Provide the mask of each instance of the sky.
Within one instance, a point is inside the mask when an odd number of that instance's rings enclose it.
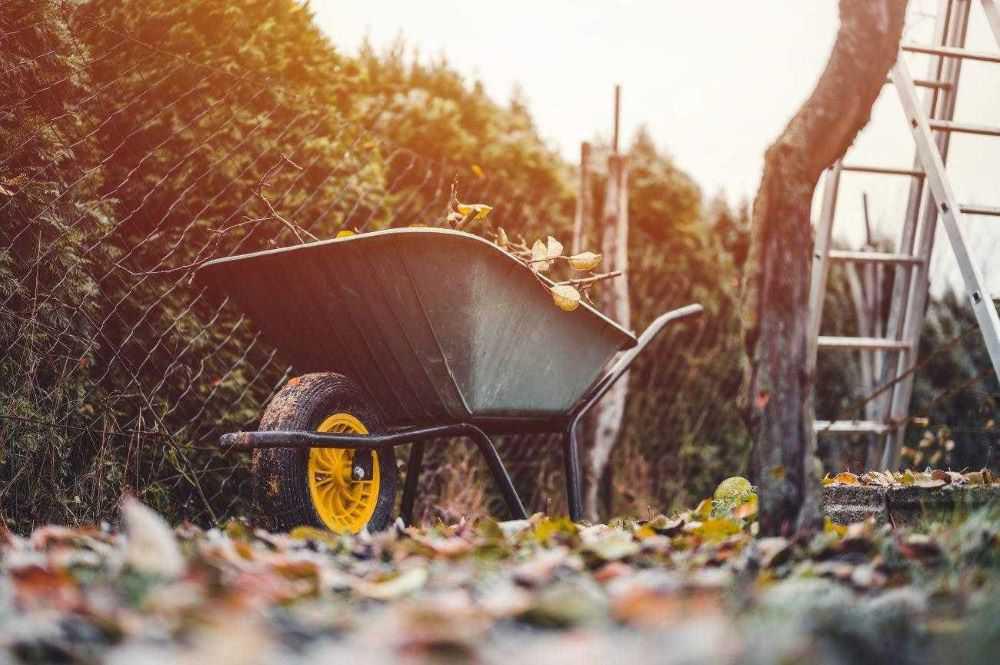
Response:
[[[699,2],[688,0],[367,0],[311,0],[318,22],[339,50],[353,54],[366,36],[379,48],[401,36],[424,57],[443,56],[470,81],[481,80],[490,96],[504,102],[519,85],[543,137],[569,160],[577,159],[580,141],[611,134],[613,87],[622,84],[622,136],[628,141],[639,125],[647,125],[655,141],[711,195],[722,191],[732,203],[752,199],[761,175],[763,153],[811,90],[824,66],[838,28],[837,0],[772,0]],[[871,217],[880,236],[894,240],[899,232],[908,183],[899,178],[852,176],[841,184],[835,236],[855,249],[863,242],[861,193],[869,195]],[[872,124],[860,135],[851,161],[908,167],[913,159],[913,146],[894,91],[888,85],[874,110]],[[964,201],[1000,206],[1000,188],[988,163],[1000,166],[1000,139],[957,137],[953,143],[951,172],[958,195]],[[971,62],[965,69],[956,117],[971,122],[1000,124],[1000,68]],[[922,41],[931,38],[936,1],[912,0],[905,40]],[[971,220],[969,232],[980,245],[1000,249],[1000,235],[984,224],[1000,228],[996,218]],[[953,263],[942,232],[931,278],[942,286],[954,276]],[[976,2],[968,46],[997,51]],[[921,56],[910,56],[914,76],[923,77],[927,62]],[[992,290],[1000,291],[1000,270],[991,280]]]

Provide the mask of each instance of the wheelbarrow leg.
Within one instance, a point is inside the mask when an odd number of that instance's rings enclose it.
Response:
[[[564,434],[563,440],[564,448],[564,459],[567,499],[571,521],[578,522],[582,519],[582,499],[581,476],[578,441],[576,435],[576,426],[578,421],[574,419]]]
[[[405,484],[401,504],[401,518],[407,526],[413,526],[413,513],[418,482],[422,467],[425,444],[422,440],[411,444],[410,454],[407,466]]]
[[[495,482],[503,497],[512,519],[526,519],[527,513],[505,467],[488,435],[479,428],[470,425],[463,430],[473,441],[485,459]]]

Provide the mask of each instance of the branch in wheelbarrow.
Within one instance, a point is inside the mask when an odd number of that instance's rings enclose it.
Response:
[[[554,283],[557,285],[567,285],[587,287],[592,285],[600,281],[617,277],[624,275],[622,271],[611,271],[611,272],[599,274],[584,278],[565,280]]]

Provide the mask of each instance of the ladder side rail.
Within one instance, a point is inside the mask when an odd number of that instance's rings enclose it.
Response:
[[[988,23],[994,36],[997,45],[1000,46],[1000,8],[994,0],[982,0],[983,8],[987,18]]]
[[[827,172],[824,181],[820,216],[817,227],[814,243],[809,303],[809,331],[807,353],[807,375],[815,378],[819,336],[822,320],[822,313],[829,271],[832,230],[835,214],[842,168],[842,163],[839,159]]]
[[[903,340],[909,342],[907,350],[897,355],[896,376],[903,376],[902,380],[895,383],[889,392],[888,421],[898,425],[887,438],[881,458],[882,468],[894,468],[899,465],[901,451],[906,435],[906,428],[915,378],[908,370],[916,361],[928,303],[931,258],[935,243],[938,216],[936,201],[929,186],[924,188],[922,215],[919,228],[918,253],[925,261],[911,273],[908,298],[903,326]],[[931,114],[935,119],[951,120],[954,116],[963,61],[958,58],[936,58],[939,70],[937,79],[951,83],[940,95],[935,94]],[[963,47],[966,41],[971,3],[967,0],[950,0],[951,13],[943,46]],[[951,139],[950,132],[939,132],[931,137],[943,165],[948,155]],[[919,104],[910,109],[903,107],[908,120],[920,115],[929,122],[928,116],[920,113]],[[926,172],[928,164],[917,143],[916,156]],[[896,63],[910,81],[909,71],[902,59]],[[907,90],[913,90],[911,99],[916,99],[915,86],[910,86]]]
[[[893,284],[890,302],[890,309],[885,328],[885,338],[903,340],[906,316],[911,293],[911,279],[918,270],[916,265],[898,264],[893,271]],[[911,181],[904,220],[896,251],[900,255],[913,255],[917,236],[917,228],[920,218],[921,206],[925,192],[924,177],[914,177]],[[935,45],[948,45],[955,17],[954,0],[939,0],[934,39]],[[887,350],[883,356],[882,373],[879,385],[888,385],[896,379],[903,370],[901,361],[904,354]],[[892,396],[893,390],[887,390],[874,401],[873,413],[876,419],[891,424]],[[933,116],[944,89],[930,89],[923,106]],[[932,58],[928,65],[927,79],[941,80],[943,58]],[[883,459],[883,451],[869,449],[867,467],[872,468]],[[914,171],[923,171],[919,156],[914,153],[913,164]],[[929,264],[929,253],[923,264]],[[883,447],[888,448],[890,443],[886,442]]]
[[[926,117],[922,116],[915,104],[916,93],[905,64],[901,62],[894,69],[894,79],[898,78],[896,85],[899,95],[913,126],[913,132],[918,151],[924,159],[928,174],[927,181],[935,199],[940,216],[954,253],[996,374],[1000,378],[1000,317],[986,288],[981,274],[968,249],[959,220],[961,215],[958,203],[946,176],[942,155],[938,151]],[[887,461],[893,461],[899,455],[895,445],[892,450],[887,448]],[[919,335],[919,326],[913,326],[912,331]],[[912,392],[912,377],[906,382]],[[894,456],[888,459],[890,453]]]

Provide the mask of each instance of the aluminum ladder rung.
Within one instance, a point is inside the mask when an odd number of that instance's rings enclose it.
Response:
[[[854,420],[828,421],[818,420],[814,424],[814,430],[817,435],[846,434],[855,433],[880,434],[885,434],[894,429],[891,425],[876,421]]]
[[[946,81],[922,79],[915,79],[914,84],[918,87],[942,90],[948,90],[952,89],[953,85],[952,83]]]
[[[819,348],[842,349],[869,350],[908,350],[910,346],[907,342],[903,341],[883,338],[861,337],[823,336],[819,336],[818,341]]]
[[[917,177],[922,177],[926,174],[923,171],[915,169],[898,168],[878,166],[860,165],[845,165],[841,167],[841,171],[849,172],[893,175]]]
[[[828,255],[830,259],[835,260],[855,262],[916,265],[923,263],[923,259],[919,257],[910,255],[869,251],[831,250]]]
[[[1000,53],[985,52],[953,47],[932,47],[909,43],[901,45],[901,50],[913,53],[950,57],[994,63],[1000,63]]]
[[[1000,207],[990,206],[986,206],[967,204],[969,205],[961,205],[960,209],[962,213],[971,215],[990,216],[1000,216]]]
[[[1000,136],[1000,127],[993,126],[972,124],[941,120],[932,119],[928,121],[929,127],[933,130],[991,136]]]
[[[952,83],[945,81],[925,79],[914,79],[914,85],[918,87],[942,90],[950,90],[952,87]],[[892,79],[888,77],[885,81],[885,85],[892,85]]]

